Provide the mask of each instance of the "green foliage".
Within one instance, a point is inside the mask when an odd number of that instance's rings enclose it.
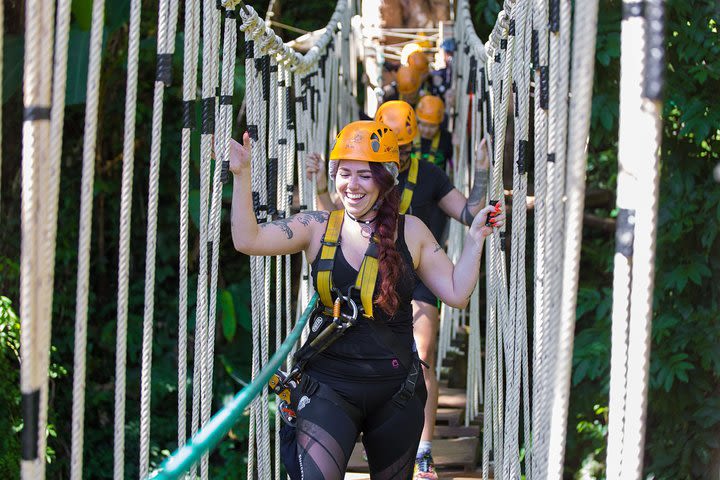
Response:
[[[11,301],[6,297],[0,295],[0,409],[3,413],[0,417],[0,431],[5,432],[0,438],[0,477],[5,478],[19,478],[20,441],[18,436],[9,432],[18,432],[22,424],[20,409],[19,368],[20,360],[20,321],[12,309]]]

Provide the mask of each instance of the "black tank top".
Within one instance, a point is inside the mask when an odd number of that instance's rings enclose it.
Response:
[[[323,352],[312,359],[306,369],[309,374],[316,373],[325,378],[336,378],[342,381],[364,382],[371,383],[381,378],[385,380],[401,380],[407,376],[407,371],[391,348],[384,343],[368,322],[372,321],[385,323],[395,335],[399,336],[401,345],[406,345],[409,352],[413,347],[412,307],[411,303],[415,280],[412,258],[405,241],[405,217],[400,215],[398,221],[398,230],[396,247],[404,262],[404,271],[397,282],[396,291],[399,297],[399,306],[395,315],[390,316],[378,307],[374,308],[374,320],[369,320],[360,314],[357,323]],[[355,283],[358,272],[348,263],[340,246],[336,251],[332,275],[333,286],[345,293]],[[313,284],[317,290],[317,271],[316,267],[320,252],[311,264]],[[352,296],[357,305],[361,305],[359,292],[353,289]],[[376,297],[380,287],[380,275],[378,275],[375,292]]]

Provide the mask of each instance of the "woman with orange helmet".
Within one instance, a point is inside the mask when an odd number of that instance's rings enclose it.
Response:
[[[399,215],[400,195],[395,187],[399,161],[397,139],[390,127],[374,121],[358,121],[347,125],[338,135],[330,156],[330,169],[343,210],[329,212],[303,212],[288,218],[257,224],[253,207],[250,177],[250,137],[245,133],[242,146],[234,141],[231,147],[230,170],[233,174],[232,235],[235,249],[249,255],[281,255],[304,251],[311,263],[313,283],[320,296],[309,340],[324,339],[327,326],[348,320],[333,341],[318,353],[305,345],[297,352],[295,365],[303,365],[297,384],[293,385],[288,406],[294,413],[294,427],[284,426],[283,461],[292,480],[341,480],[359,434],[361,432],[372,478],[410,479],[413,474],[414,458],[422,429],[426,396],[420,363],[414,348],[412,300],[413,272],[447,304],[464,309],[478,278],[485,237],[504,223],[504,215],[493,207],[484,209],[470,228],[463,252],[454,266],[422,221],[411,215]],[[486,226],[486,219],[496,212],[491,227]],[[328,313],[324,295],[334,308]]]
[[[383,88],[383,102],[394,100],[403,100],[414,105],[417,101],[420,95],[420,91],[423,80],[417,71],[411,67],[406,65],[399,68],[396,75],[396,80]]]

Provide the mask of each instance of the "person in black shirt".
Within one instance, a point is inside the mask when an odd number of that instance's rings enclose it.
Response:
[[[372,478],[408,480],[413,476],[413,462],[424,420],[424,382],[413,383],[408,395],[397,396],[408,391],[407,377],[422,375],[417,359],[410,370],[401,360],[405,357],[418,358],[413,353],[412,279],[414,274],[446,303],[458,308],[465,308],[479,276],[484,239],[504,223],[504,215],[495,207],[484,208],[470,227],[462,254],[454,266],[421,220],[412,215],[399,215],[400,194],[395,186],[399,162],[399,151],[396,136],[387,126],[375,121],[358,121],[347,125],[338,135],[330,156],[329,168],[343,209],[334,212],[308,211],[284,219],[258,224],[253,209],[250,164],[250,135],[243,134],[243,145],[231,141],[230,170],[233,175],[231,230],[234,247],[244,254],[273,256],[304,252],[307,259],[312,259],[312,276],[317,293],[332,295],[328,303],[340,302],[345,313],[353,305],[361,306],[362,315],[355,315],[356,323],[347,329],[326,349],[304,364],[299,384],[293,387],[290,404],[296,415],[292,448],[286,444],[281,457],[292,480],[341,480],[358,437],[361,432]],[[362,281],[360,292],[348,288],[355,284],[354,277],[365,274],[371,258],[375,259],[376,281]],[[334,325],[333,313],[328,324],[326,310],[327,302],[321,301],[315,313],[323,324]],[[331,258],[319,256],[329,244],[335,249]],[[390,341],[401,348],[389,347],[380,331],[389,331]],[[320,277],[320,272],[332,275],[331,283]],[[341,296],[327,285],[346,289]],[[486,226],[486,218],[494,214],[492,227]]]
[[[469,199],[453,186],[446,173],[435,165],[412,157],[413,142],[418,133],[417,121],[414,109],[405,101],[391,101],[383,104],[378,110],[375,119],[391,128],[396,135],[399,147],[400,172],[397,189],[401,194],[400,213],[407,213],[417,217],[432,230],[434,216],[438,211],[467,225],[472,224],[474,218],[484,205],[488,176],[486,163],[476,161],[475,181]],[[438,298],[422,281],[418,281],[413,294],[413,330],[420,357],[430,365],[425,380],[428,393],[428,401],[425,408],[425,425],[417,463],[424,468],[433,468],[429,453],[436,415],[438,387],[434,369],[437,333],[439,324]],[[329,210],[340,208],[339,199],[333,200],[328,192],[324,161],[319,154],[310,154],[306,166],[308,178],[315,174],[317,181],[318,207]],[[438,241],[442,231],[432,231],[433,237]]]

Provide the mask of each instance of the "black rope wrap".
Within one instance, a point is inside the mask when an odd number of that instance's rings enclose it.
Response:
[[[212,245],[213,247],[213,241],[207,241],[207,250],[208,254],[207,261],[207,272],[211,272],[212,270],[213,250]]]
[[[23,427],[21,439],[21,456],[23,461],[32,461],[38,459],[38,432],[39,414],[40,392],[38,389],[29,393],[23,393],[21,397],[21,409],[23,421]]]
[[[236,11],[231,9],[225,9],[224,15],[226,19],[234,20],[236,19],[238,15]]]
[[[626,20],[630,18],[643,16],[643,7],[645,2],[641,1],[635,2],[622,2],[622,20]]]
[[[246,59],[250,59],[254,58],[254,42],[253,40],[249,40],[245,42],[245,57]]]
[[[286,184],[286,192],[288,205],[292,205],[293,201],[294,186],[291,184]],[[283,215],[287,213],[283,211]]]
[[[221,163],[221,180],[222,184],[226,184],[229,183],[229,160],[223,160]]]
[[[549,5],[549,28],[551,32],[555,33],[559,33],[560,23],[560,0],[550,0]]]
[[[518,149],[518,159],[517,163],[518,167],[518,171],[521,175],[526,173],[528,165],[527,164],[528,140],[519,140]]]
[[[551,163],[555,163],[556,159],[556,154],[554,153],[548,153],[547,156],[547,162]]]
[[[500,46],[501,50],[506,50],[507,48],[507,40],[506,38],[502,38],[500,41]]]
[[[247,126],[247,130],[250,138],[254,141],[257,141],[259,138],[259,133],[258,126],[253,124]]]
[[[51,115],[51,108],[42,106],[30,106],[24,108],[23,115],[23,121],[49,120]]]
[[[211,97],[202,99],[202,125],[201,134],[213,134],[215,131],[215,96]]]
[[[494,130],[494,123],[491,111],[491,105],[489,101],[486,101],[485,104],[486,108],[486,112],[485,115],[487,119],[488,125],[488,133],[493,136]]]
[[[156,75],[156,81],[162,82],[166,87],[170,86],[172,82],[172,54],[158,54],[157,58]]]
[[[295,130],[296,114],[296,106],[295,108],[296,101],[294,92],[293,87],[288,86],[286,89],[286,93],[285,97],[286,103],[286,108],[288,113],[287,120],[287,129],[291,130]]]
[[[267,198],[267,212],[269,216],[274,216],[277,212],[277,186],[278,164],[278,158],[269,158],[268,161],[267,186],[268,197]]]
[[[220,103],[220,105],[232,105],[233,98],[232,95],[222,95],[219,97]]]
[[[270,59],[269,55],[263,55],[262,57],[255,59],[256,74],[261,74],[262,85],[263,95],[263,101],[267,102],[269,100],[270,84]]]
[[[514,115],[516,118],[519,117],[519,110],[518,93],[516,80],[512,82],[513,105]]]
[[[616,221],[616,230],[615,234],[616,242],[616,246],[615,251],[628,258],[633,257],[633,246],[634,238],[635,218],[636,212],[632,209],[626,209],[622,208],[619,209]]]
[[[648,99],[655,101],[661,100],[663,96],[665,64],[665,42],[664,38],[665,18],[665,10],[663,1],[653,0],[645,0],[645,16],[646,20],[645,35],[646,63],[644,67],[643,90],[643,96]]]
[[[502,79],[500,80],[499,97],[499,101],[502,102],[503,100],[503,95],[504,79]]]
[[[514,36],[516,33],[515,28],[516,30],[515,23],[515,19],[511,19],[509,23],[509,35]]]
[[[501,59],[500,53],[496,53],[495,58],[496,59],[494,59],[496,63],[500,63]]]
[[[183,101],[182,107],[183,109],[183,127],[181,128],[189,129],[194,132],[196,128],[195,113],[195,108],[196,100],[189,100],[187,101]]]
[[[540,106],[543,110],[547,110],[549,107],[549,70],[548,66],[540,66]]]
[[[506,251],[506,233],[502,231],[500,233],[500,248],[502,251]]]
[[[300,152],[305,150],[305,146],[303,142],[298,142],[296,146],[296,149],[299,153]]]
[[[470,71],[468,80],[467,85],[466,94],[470,95],[476,93],[477,83],[477,61],[474,56],[470,56]]]
[[[534,69],[538,69],[540,64],[539,57],[539,34],[538,30],[534,29],[533,28],[531,36],[531,52],[532,64]]]

